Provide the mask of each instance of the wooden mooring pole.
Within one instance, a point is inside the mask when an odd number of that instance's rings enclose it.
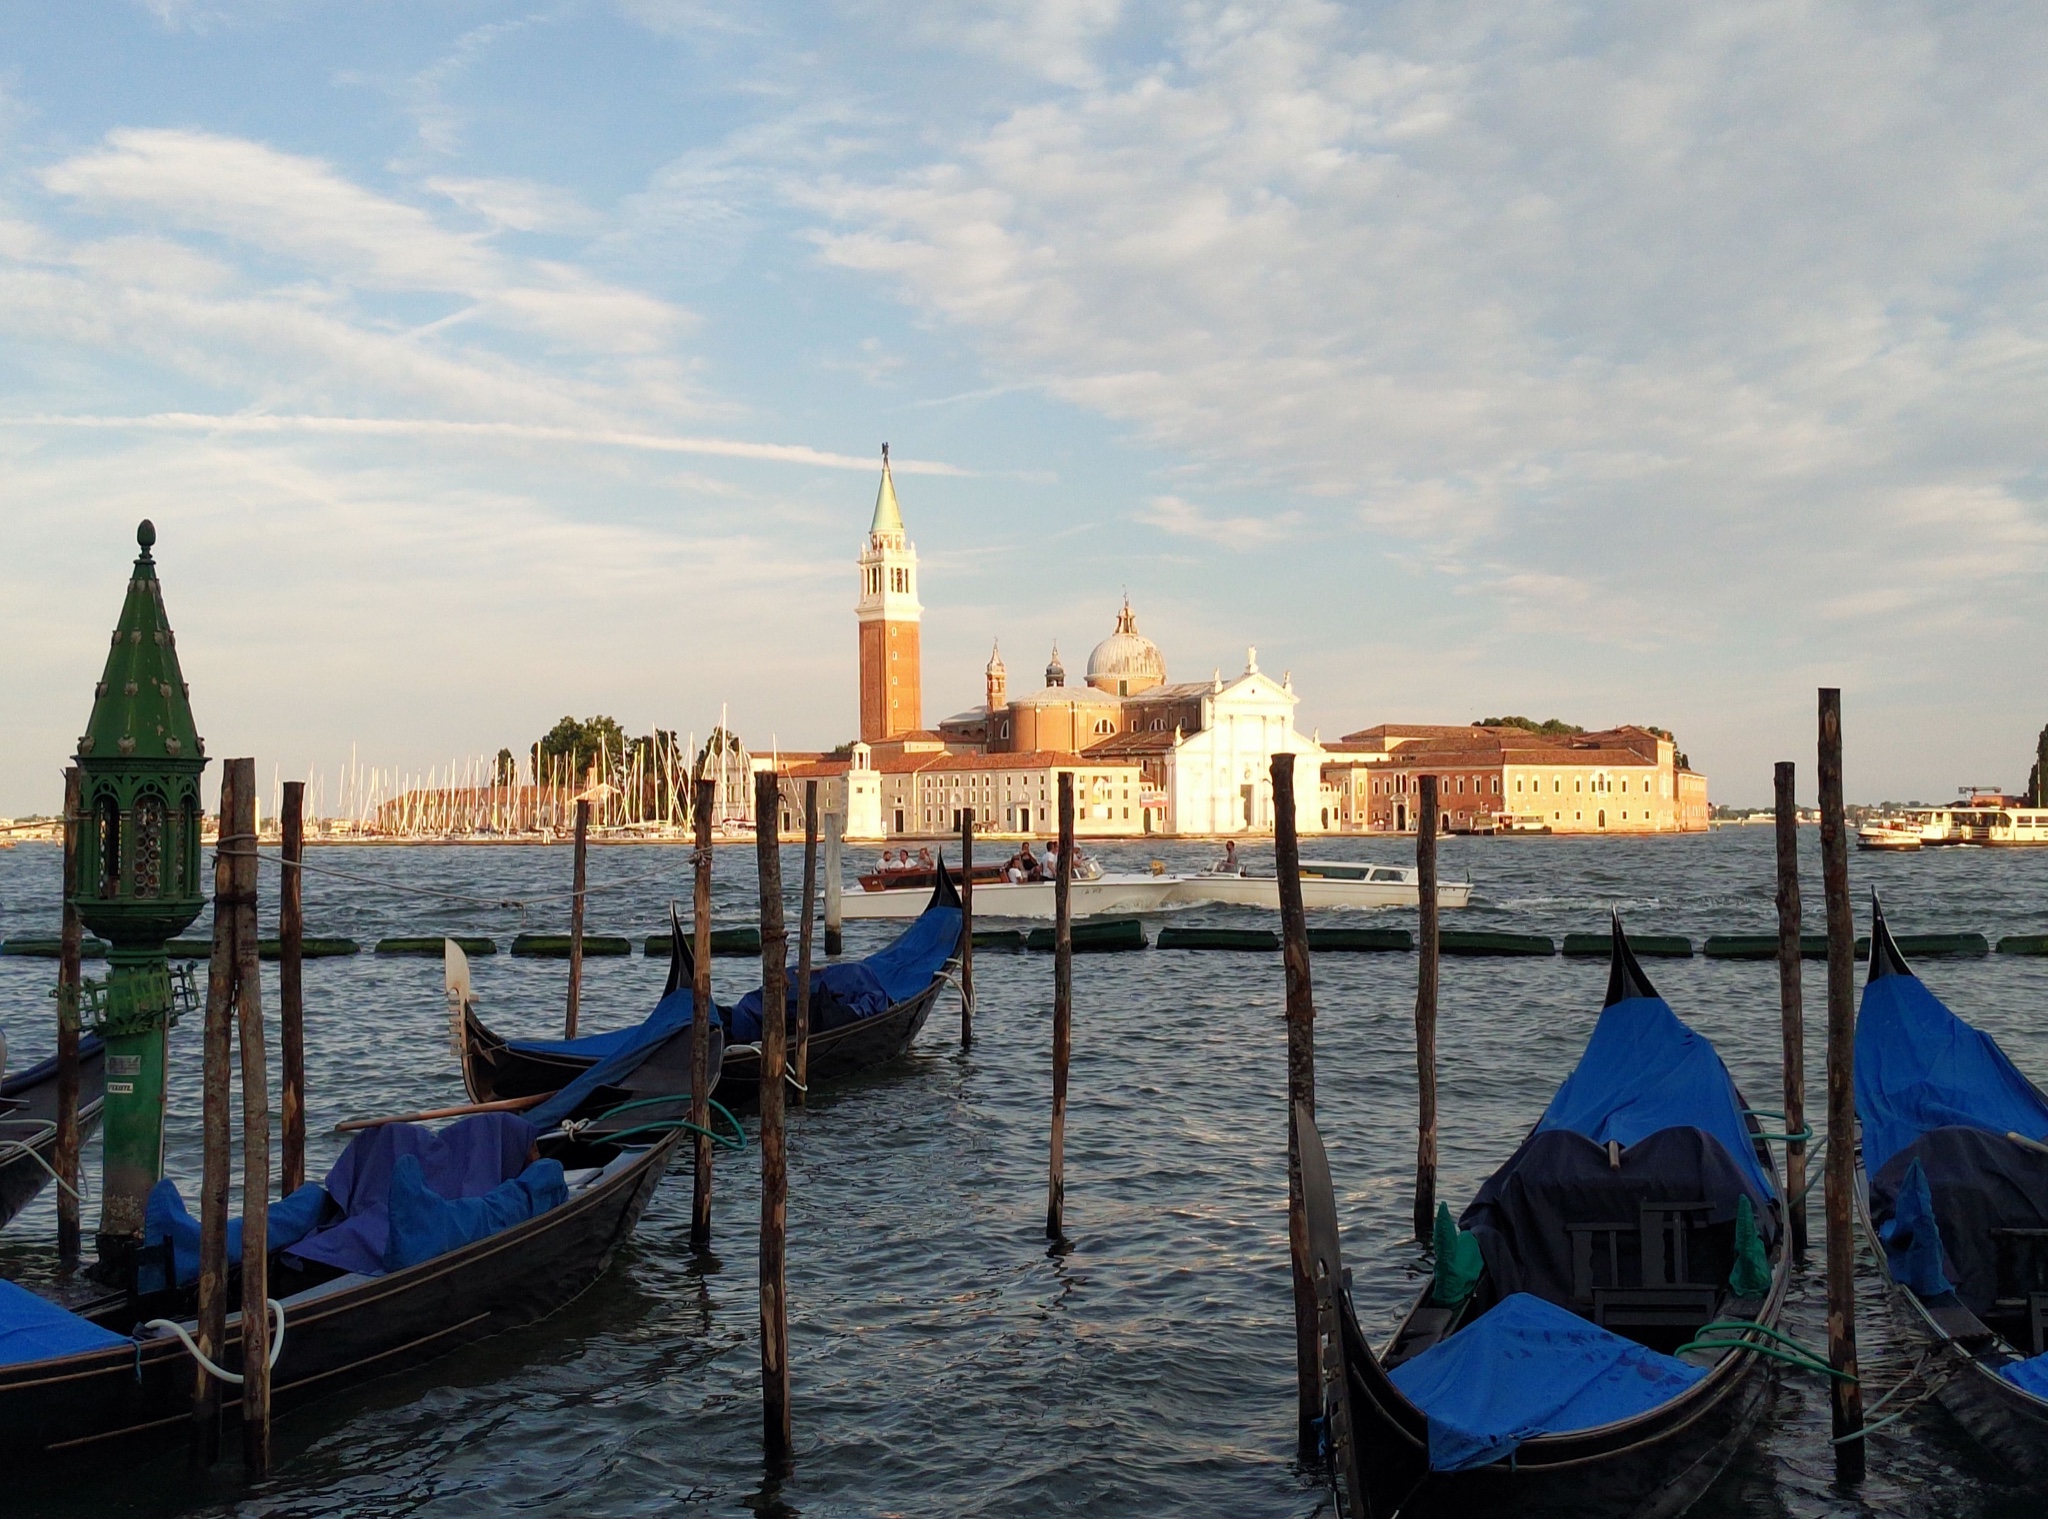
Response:
[[[224,1350],[228,1280],[226,1243],[230,1188],[230,1032],[235,1019],[240,960],[238,937],[241,919],[238,898],[244,889],[242,862],[247,859],[252,877],[256,856],[253,759],[227,759],[223,766],[215,859],[214,913],[202,1049],[202,1171],[195,1339],[202,1353],[218,1361]],[[201,1366],[196,1365],[188,1464],[195,1473],[211,1467],[219,1455],[221,1384]],[[254,879],[246,884],[253,907]]]
[[[709,1047],[712,1006],[710,936],[711,932],[713,851],[712,826],[716,787],[714,780],[701,777],[696,781],[693,811],[695,838],[693,900],[693,991],[691,1121],[694,1126],[694,1174],[691,1244],[700,1251],[710,1243],[714,1145],[709,1133],[709,1106],[710,1094]]]
[[[1784,1116],[1783,1130],[1790,1137],[1805,1131],[1804,1038],[1801,952],[1802,914],[1799,869],[1794,763],[1787,761],[1775,764],[1775,828],[1779,938],[1777,958],[1781,1006],[1782,1064]],[[1794,1255],[1804,1257],[1808,1244],[1806,1189],[1807,1145],[1803,1139],[1789,1138],[1785,1150],[1785,1181],[1789,1242]]]
[[[786,985],[787,932],[784,924],[778,831],[774,824],[779,808],[779,778],[770,770],[757,774],[755,806],[761,925],[763,988],[759,1105],[761,1164],[761,1227],[759,1261],[764,1460],[771,1475],[787,1471],[792,1449],[785,1262],[787,1175],[784,1093],[788,1007]]]
[[[75,766],[65,769],[65,791],[62,932],[59,969],[57,1046],[58,1074],[55,1169],[58,1182],[58,1251],[60,1263],[68,1267],[80,1259],[81,1229],[78,1185],[80,1177],[79,1086],[79,1002],[82,977],[82,925],[74,900],[79,888],[82,792],[81,774]]]
[[[1864,1423],[1854,1316],[1854,1197],[1857,1142],[1853,1084],[1854,1032],[1854,927],[1849,896],[1843,790],[1840,691],[1823,687],[1819,693],[1819,796],[1828,946],[1828,1148],[1825,1165],[1826,1267],[1829,1364],[1841,1375],[1830,1378],[1837,1477],[1841,1483],[1860,1483],[1865,1473]]]
[[[576,1039],[582,974],[587,858],[587,839],[591,808],[589,799],[578,799],[575,811],[573,881],[568,990],[565,1021],[565,1039]]]
[[[1287,1071],[1289,1114],[1300,1111],[1313,1121],[1315,1100],[1314,1017],[1310,959],[1301,887],[1294,787],[1294,754],[1281,752],[1270,759],[1275,831],[1275,865],[1279,888],[1286,1001]],[[1319,1447],[1318,1428],[1323,1413],[1322,1369],[1318,1335],[1320,1310],[1310,1266],[1311,1252],[1301,1165],[1300,1134],[1290,1115],[1288,1150],[1288,1218],[1297,1348],[1298,1454],[1303,1461],[1314,1460]]]
[[[1419,776],[1420,795],[1416,843],[1419,915],[1417,1000],[1415,1010],[1416,1055],[1418,1079],[1417,1153],[1413,1224],[1416,1239],[1426,1242],[1433,1238],[1438,1148],[1437,1089],[1437,1028],[1440,938],[1437,893],[1437,840],[1440,826],[1438,776]]]
[[[235,904],[236,1005],[243,1104],[242,1266],[240,1339],[242,1355],[241,1420],[245,1476],[258,1481],[269,1473],[271,1430],[267,1256],[267,1215],[270,1181],[270,1127],[265,1040],[262,1015],[257,912],[257,844],[252,838],[236,861],[238,885]],[[253,760],[248,790],[254,799]]]
[[[1046,1236],[1056,1242],[1064,1241],[1064,1143],[1071,1044],[1071,989],[1072,953],[1071,882],[1074,829],[1074,777],[1071,771],[1061,771],[1058,778],[1058,855],[1055,880],[1053,1052],[1053,1087]]]
[[[280,1097],[281,1136],[280,1195],[289,1195],[305,1181],[306,1132],[302,970],[304,925],[302,899],[304,782],[288,781],[282,787],[279,960],[281,1090]]]
[[[965,810],[961,819],[961,850],[962,868],[961,883],[962,913],[960,990],[961,1008],[960,1040],[962,1050],[971,1049],[973,1040],[973,845],[975,830],[975,818],[971,810]]]
[[[807,1106],[808,1055],[810,1032],[810,986],[812,971],[819,833],[817,814],[818,782],[806,780],[804,796],[805,828],[804,871],[799,939],[794,1085],[798,1106]]]
[[[824,948],[827,958],[836,957],[843,953],[842,908],[842,845],[845,821],[843,813],[833,811],[824,820]]]

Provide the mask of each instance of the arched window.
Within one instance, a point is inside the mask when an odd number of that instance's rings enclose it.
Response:
[[[111,794],[103,794],[96,807],[99,851],[101,864],[98,895],[103,899],[112,899],[121,895],[122,874],[121,865],[120,814],[118,800]]]

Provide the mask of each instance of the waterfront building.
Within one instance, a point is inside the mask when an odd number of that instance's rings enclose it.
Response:
[[[1552,736],[1513,727],[1384,724],[1347,735],[1329,748],[1322,776],[1336,799],[1337,827],[1354,832],[1412,832],[1423,774],[1438,775],[1441,825],[1446,832],[1659,833],[1706,831],[1710,815],[1706,777],[1690,769],[1668,735],[1638,726]]]
[[[781,771],[785,829],[800,829],[805,782],[818,781],[821,811],[844,811],[847,838],[866,840],[955,835],[970,812],[979,831],[1022,835],[1049,834],[1058,830],[1058,778],[1063,772],[1074,775],[1076,834],[1098,838],[1142,832],[1142,774],[1134,763],[1068,752],[956,753],[929,742],[880,749],[857,742],[846,753],[788,765]]]

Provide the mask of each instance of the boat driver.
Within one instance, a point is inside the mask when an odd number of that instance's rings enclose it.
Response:
[[[1234,841],[1226,841],[1225,855],[1211,867],[1211,873],[1230,875],[1243,875],[1243,868],[1237,857]]]

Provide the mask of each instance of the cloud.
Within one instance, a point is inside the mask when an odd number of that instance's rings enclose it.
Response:
[[[1227,547],[1246,547],[1273,542],[1288,536],[1288,530],[1301,519],[1298,513],[1283,513],[1273,517],[1235,516],[1217,516],[1173,494],[1153,497],[1137,515],[1139,521],[1176,536],[1192,538]]]
[[[502,228],[528,232],[576,232],[593,230],[600,220],[570,192],[534,181],[503,177],[461,178],[444,176],[426,179],[425,186]]]

